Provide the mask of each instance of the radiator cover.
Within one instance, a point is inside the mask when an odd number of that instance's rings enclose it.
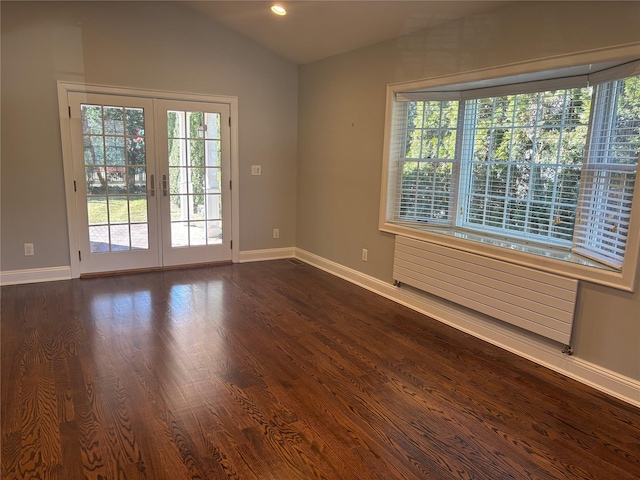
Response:
[[[395,280],[508,323],[567,345],[570,343],[578,284],[577,280],[571,279],[494,259],[414,239],[397,236],[395,246],[393,276]]]

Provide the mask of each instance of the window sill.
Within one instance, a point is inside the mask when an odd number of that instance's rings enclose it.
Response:
[[[595,283],[626,291],[633,291],[635,269],[636,265],[630,265],[626,268],[634,272],[619,271],[607,266],[582,257],[565,249],[534,244],[520,243],[512,240],[484,235],[459,228],[441,227],[434,225],[417,225],[407,222],[394,221],[381,224],[380,231],[426,241],[436,244],[527,267],[556,274],[562,276]]]

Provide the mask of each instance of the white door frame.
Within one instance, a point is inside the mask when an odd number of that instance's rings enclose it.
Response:
[[[238,97],[194,94],[116,87],[59,81],[57,85],[62,147],[69,244],[71,278],[78,278],[80,274],[79,244],[77,211],[75,197],[75,182],[71,138],[71,126],[68,99],[68,92],[90,93],[183,101],[195,101],[228,104],[230,109],[230,119],[231,123],[230,142],[231,150],[230,154],[231,166],[230,176],[232,180],[231,201],[231,221],[233,246],[232,253],[232,261],[236,264],[239,260],[240,243],[239,238],[239,167],[238,144]]]

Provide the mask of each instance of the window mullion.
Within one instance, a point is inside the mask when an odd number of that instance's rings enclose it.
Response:
[[[606,120],[604,133],[599,140],[605,140],[602,142],[601,155],[598,157],[601,164],[604,160],[607,152],[611,151],[611,143],[612,133],[614,130],[614,124],[616,116],[615,114],[618,101],[618,86],[616,81],[607,85],[606,104],[602,106],[604,111]]]
[[[427,102],[422,102],[422,120],[420,130],[420,144],[419,157],[417,158],[421,159],[424,158],[424,152],[423,152],[425,133],[425,119],[427,115],[426,114]]]
[[[420,141],[419,158],[417,163],[417,167],[415,179],[415,194],[413,199],[415,215],[417,216],[417,214],[420,204],[418,200],[420,193],[419,186],[423,163],[422,159],[423,159],[425,155],[424,151],[425,131],[425,120],[427,116],[427,102],[422,102],[422,120],[420,130]]]
[[[496,98],[492,98],[492,113],[490,126],[489,143],[490,147],[488,150],[487,158],[485,159],[486,163],[485,180],[484,193],[483,210],[482,225],[486,226],[487,222],[487,208],[489,201],[490,169],[491,171],[492,158],[491,154],[495,139],[495,110]]]
[[[513,107],[510,129],[510,137],[508,154],[507,177],[505,184],[505,198],[502,224],[502,228],[506,230],[507,224],[508,209],[510,198],[511,179],[513,164],[513,147],[515,132],[515,128],[518,105],[518,96],[514,96]]]
[[[529,178],[524,221],[524,230],[527,235],[531,235],[531,205],[534,186],[535,168],[535,159],[537,152],[538,126],[540,117],[542,93],[538,92],[536,96],[536,113],[533,128],[533,134],[531,154],[529,161]]]
[[[475,132],[477,124],[477,100],[469,100],[462,103],[462,114],[460,120],[462,128],[460,155],[460,167],[459,181],[456,210],[456,226],[466,225],[468,221],[470,205],[470,185],[472,178],[472,173],[474,153],[475,136]]]
[[[464,138],[466,135],[466,122],[465,118],[467,109],[465,101],[460,101],[458,107],[458,115],[456,127],[457,131],[456,144],[454,154],[454,159],[452,167],[451,180],[450,195],[449,216],[452,226],[458,226],[460,217],[458,205],[461,203],[461,191],[464,192],[464,188],[462,176],[464,171],[463,166],[463,152]]]
[[[561,123],[560,121],[559,129],[558,142],[556,152],[556,158],[554,170],[554,174],[556,179],[553,184],[552,204],[548,222],[548,227],[550,235],[555,225],[558,208],[557,196],[558,188],[558,183],[557,179],[559,175],[559,169],[562,167],[560,162],[562,149],[563,136],[566,123],[566,116],[567,110],[565,107],[562,112]],[[564,90],[564,104],[566,106],[568,90]]]
[[[434,219],[435,213],[435,208],[437,189],[438,167],[440,164],[440,162],[433,164],[433,170],[431,183],[432,199],[430,203],[430,217]],[[436,147],[436,159],[441,159],[444,157],[441,155],[442,147],[442,143],[444,131],[442,129],[444,113],[444,109],[442,104],[440,104],[439,113],[439,124],[441,129],[438,133],[438,139]]]

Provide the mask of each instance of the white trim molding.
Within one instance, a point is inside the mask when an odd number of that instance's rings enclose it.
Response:
[[[47,282],[53,281],[68,280],[72,278],[70,266],[62,266],[56,267],[4,271],[0,272],[0,286],[34,283]]]
[[[415,291],[400,288],[296,247],[295,256],[306,263],[353,283],[409,308],[508,351],[640,408],[640,381],[624,376],[581,359],[576,356],[569,356],[561,352],[561,346],[551,341],[522,332],[508,325],[494,321],[483,315],[455,305],[433,296],[421,294]]]
[[[296,250],[295,247],[286,247],[282,248],[240,251],[238,257],[238,262],[243,263],[259,261],[275,260],[280,259],[294,258]]]

